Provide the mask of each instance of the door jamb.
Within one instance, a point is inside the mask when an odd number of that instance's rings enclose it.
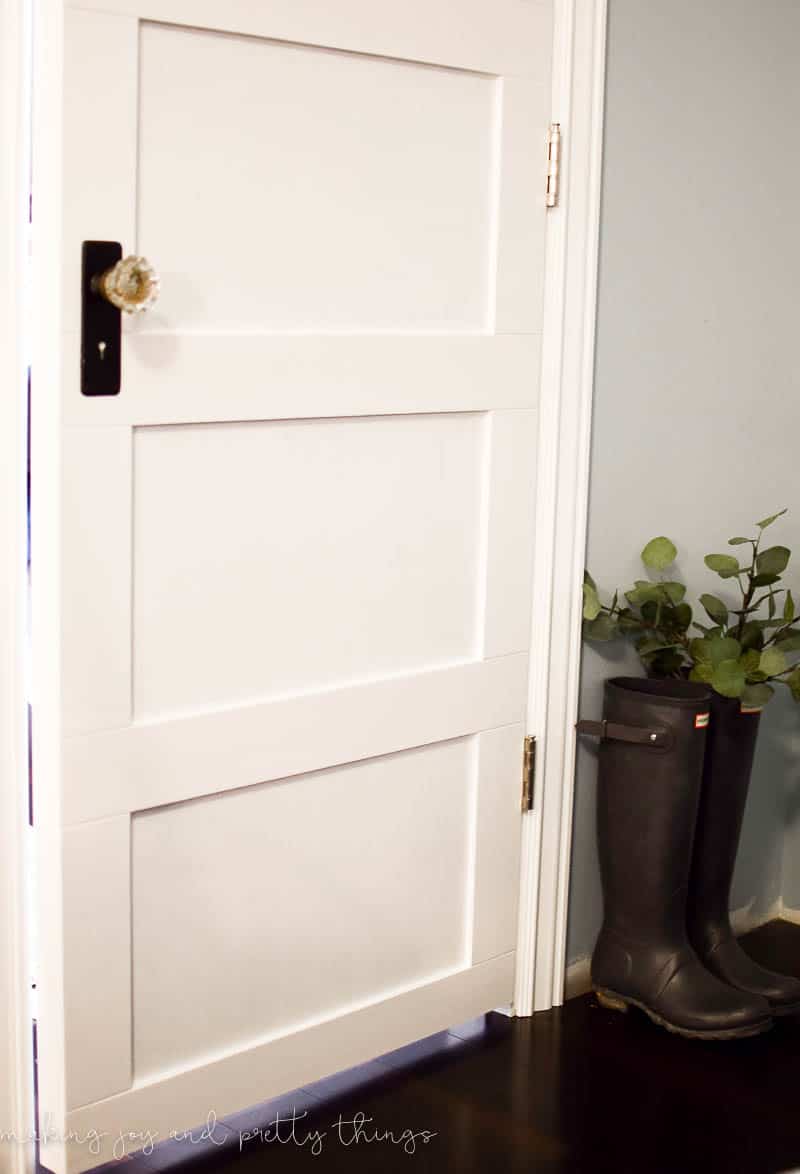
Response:
[[[26,864],[29,835],[26,797],[28,770],[28,731],[26,693],[27,572],[26,565],[26,429],[27,336],[26,310],[30,136],[28,101],[30,74],[30,14],[24,0],[0,0],[0,255],[0,597],[0,1009],[0,1174],[30,1174],[34,1166],[32,1032],[26,906],[28,897]]]
[[[563,1003],[575,759],[574,724],[577,716],[581,638],[581,591],[586,539],[593,381],[606,50],[607,0],[555,0],[551,119],[562,124],[561,203],[548,211],[546,237],[545,300],[538,446],[529,688],[526,732],[537,739],[537,772],[533,810],[523,815],[518,937],[514,1013],[524,1016]]]

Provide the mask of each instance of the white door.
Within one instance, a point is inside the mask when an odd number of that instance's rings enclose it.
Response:
[[[308,1082],[512,999],[520,832],[520,778],[528,665],[534,462],[543,294],[544,170],[551,45],[550,0],[336,0],[80,0],[63,8],[63,84],[59,74],[61,1],[42,0],[50,98],[63,96],[63,169],[35,197],[63,210],[58,378],[34,371],[34,396],[52,398],[34,444],[34,579],[42,567],[38,665],[61,662],[57,688],[42,683],[34,718],[37,813],[41,842],[40,1109],[51,1135],[42,1160],[55,1171],[80,1171],[107,1158],[119,1133],[163,1136]],[[83,240],[112,240],[150,260],[163,278],[160,302],[125,328],[120,395],[87,398],[80,388],[80,265]],[[58,522],[37,506],[36,476],[62,500]],[[105,1135],[102,1154],[84,1141],[91,1130]]]

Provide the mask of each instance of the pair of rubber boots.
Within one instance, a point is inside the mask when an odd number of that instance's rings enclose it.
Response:
[[[598,841],[605,912],[603,925],[592,959],[592,985],[602,1005],[619,1011],[636,1006],[658,1024],[687,1038],[734,1039],[758,1034],[772,1026],[773,1017],[800,1011],[800,980],[768,971],[752,961],[735,940],[729,917],[730,891],[759,723],[758,713],[743,712],[739,702],[711,693],[706,686],[682,681],[617,678],[606,681],[603,722],[578,722],[578,732],[600,735],[598,791]]]

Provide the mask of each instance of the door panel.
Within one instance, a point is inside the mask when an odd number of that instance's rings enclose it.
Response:
[[[478,641],[478,590],[483,482],[486,472],[486,415],[451,413],[135,429],[133,532],[134,718],[327,688],[370,677],[424,669],[473,658]]]
[[[181,329],[354,330],[478,330],[487,326],[492,188],[491,157],[496,148],[495,92],[499,81],[486,75],[310,46],[146,23],[140,27],[138,246],[149,256],[158,256],[165,288],[159,315]],[[158,315],[142,322],[143,329],[159,327]],[[210,75],[225,80],[209,87]]]
[[[52,1140],[42,1160],[59,1174],[107,1159],[119,1131],[160,1136],[236,1110],[511,1000],[520,837],[519,788],[528,663],[534,465],[543,285],[545,131],[549,117],[550,2],[535,0],[453,6],[442,0],[390,5],[241,0],[85,0],[65,8],[62,374],[58,431],[62,482],[60,763],[36,779],[62,860],[44,859],[41,883],[46,908],[63,910],[63,938],[45,935],[47,962],[39,1029],[41,1107],[63,1131],[105,1131],[102,1154]],[[146,255],[162,273],[163,297],[146,316],[125,324],[120,396],[92,400],[79,394],[80,242],[105,237]]]

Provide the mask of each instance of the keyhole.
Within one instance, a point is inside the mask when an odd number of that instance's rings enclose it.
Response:
[[[105,341],[100,341],[98,344],[98,348],[100,356],[100,360],[102,361],[104,360],[106,347],[107,345]]]

